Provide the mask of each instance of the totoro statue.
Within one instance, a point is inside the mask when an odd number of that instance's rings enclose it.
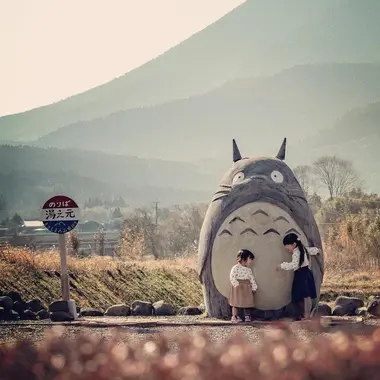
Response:
[[[293,271],[276,271],[276,266],[284,261],[291,261],[291,256],[283,247],[282,240],[286,234],[292,232],[297,234],[305,246],[314,246],[322,248],[319,231],[303,190],[292,171],[285,163],[286,139],[284,139],[276,158],[261,157],[257,158],[243,158],[234,139],[233,142],[233,165],[225,175],[213,197],[206,214],[200,234],[198,270],[202,285],[206,309],[210,317],[223,318],[231,315],[228,299],[230,270],[236,262],[236,254],[241,249],[248,249],[256,255],[252,268],[258,287],[255,297],[255,312],[265,319],[278,319],[284,317],[290,306]],[[313,309],[318,303],[324,271],[324,259],[322,249],[319,255],[310,257],[317,293],[317,299],[313,301]]]

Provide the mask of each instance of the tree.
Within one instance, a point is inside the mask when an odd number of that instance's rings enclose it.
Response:
[[[315,182],[315,180],[312,166],[306,165],[300,165],[296,167],[295,166],[294,173],[306,195],[307,197],[314,186]]]
[[[11,221],[11,222],[17,226],[21,226],[25,223],[24,222],[22,218],[19,214],[16,213],[12,216]]]
[[[318,159],[313,165],[316,178],[322,185],[326,186],[331,199],[335,197],[340,197],[360,186],[361,182],[358,175],[351,162],[334,156],[326,156]]]

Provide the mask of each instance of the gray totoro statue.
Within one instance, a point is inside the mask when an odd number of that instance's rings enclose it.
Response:
[[[293,232],[297,234],[305,246],[315,246],[322,248],[320,235],[314,217],[301,187],[291,169],[284,163],[286,147],[286,138],[275,158],[242,158],[235,140],[233,140],[233,165],[223,178],[219,187],[213,197],[205,217],[200,235],[198,268],[203,290],[205,305],[209,316],[218,318],[229,317],[231,314],[227,299],[229,290],[229,274],[232,267],[236,262],[236,255],[239,249],[248,249],[254,253],[255,259],[252,268],[258,287],[255,298],[256,306],[253,313],[258,313],[258,318],[275,319],[284,317],[290,305],[293,271],[276,271],[276,266],[284,261],[291,261],[291,256],[284,248],[282,242],[284,235]],[[318,303],[324,271],[324,259],[322,249],[319,255],[310,257],[318,298],[314,301],[313,308]]]

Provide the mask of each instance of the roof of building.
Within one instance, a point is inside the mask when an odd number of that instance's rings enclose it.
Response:
[[[44,222],[33,220],[35,221],[24,221],[24,227],[35,228],[40,228],[44,226],[43,223]]]

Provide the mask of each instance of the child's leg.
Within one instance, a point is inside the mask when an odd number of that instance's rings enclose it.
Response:
[[[248,308],[244,309],[244,314],[246,323],[247,322],[251,322],[251,314],[250,309],[246,309]]]
[[[311,310],[312,306],[312,301],[310,297],[304,299],[304,318],[306,319],[310,319]]]
[[[236,307],[232,307],[232,317],[235,318],[236,318],[238,313],[238,309]]]

